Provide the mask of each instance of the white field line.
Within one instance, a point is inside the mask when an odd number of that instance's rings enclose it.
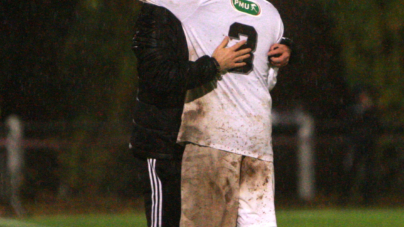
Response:
[[[41,225],[35,224],[23,222],[18,220],[4,218],[0,218],[0,227],[47,227],[43,225]]]

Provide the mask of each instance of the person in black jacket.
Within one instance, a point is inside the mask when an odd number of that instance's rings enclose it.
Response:
[[[375,161],[376,143],[381,131],[381,125],[378,116],[377,109],[373,101],[372,94],[376,93],[372,87],[365,85],[356,85],[353,90],[354,104],[349,106],[345,118],[345,127],[347,131],[347,142],[348,148],[344,158],[344,178],[345,182],[342,188],[342,194],[341,203],[347,203],[355,185],[359,185],[359,191],[362,197],[363,204],[367,205],[372,203],[376,194],[377,186],[375,168]]]
[[[180,125],[186,91],[199,86],[209,81],[220,79],[220,72],[226,70],[245,65],[241,61],[249,56],[250,49],[237,50],[245,41],[240,42],[232,47],[225,48],[229,38],[225,38],[215,51],[212,56],[203,56],[194,62],[190,61],[186,39],[181,23],[170,11],[164,8],[144,3],[136,23],[132,47],[138,61],[138,90],[133,117],[133,130],[129,146],[135,157],[139,178],[142,185],[145,203],[146,217],[149,226],[174,226],[178,227],[181,209],[180,183],[181,173],[181,160],[184,148],[176,143],[178,132]],[[271,58],[273,64],[277,66],[283,66],[287,64],[291,52],[289,46],[276,44],[269,53],[276,56]]]

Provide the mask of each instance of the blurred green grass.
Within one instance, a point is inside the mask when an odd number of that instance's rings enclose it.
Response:
[[[146,220],[144,214],[128,213],[124,214],[91,214],[67,215],[45,216],[41,216],[23,219],[24,223],[30,223],[40,225],[40,227],[139,227],[146,226]],[[0,221],[0,227],[2,226]]]
[[[398,208],[393,209],[318,209],[296,210],[281,210],[277,211],[278,227],[397,227],[404,226],[404,209]],[[112,226],[117,227],[142,227],[146,226],[146,221],[143,213],[127,213],[123,214],[110,214],[68,215],[46,216],[38,216],[19,220],[29,224],[36,224],[40,227],[108,227]],[[0,220],[0,226],[3,226],[1,222]],[[207,222],[207,227],[210,227]]]
[[[404,209],[335,209],[313,210],[282,210],[277,212],[278,224],[279,227],[350,227],[400,227],[404,226]]]

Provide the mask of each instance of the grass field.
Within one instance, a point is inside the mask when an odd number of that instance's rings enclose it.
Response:
[[[278,227],[404,227],[404,209],[334,209],[280,210],[277,212],[278,222]],[[128,214],[113,214],[109,215],[101,214],[84,215],[54,216],[37,216],[29,218],[13,220],[11,219],[0,219],[0,227],[140,227],[147,226],[143,214],[126,213]],[[210,227],[207,222],[207,227]]]
[[[404,227],[404,209],[368,209],[364,210],[360,209],[334,210],[291,210],[290,211],[284,210],[277,213],[279,227]]]

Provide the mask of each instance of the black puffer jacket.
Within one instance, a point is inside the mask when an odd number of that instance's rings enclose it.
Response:
[[[130,141],[130,148],[136,156],[155,158],[182,158],[183,147],[175,143],[180,125],[186,90],[194,88],[214,79],[218,73],[218,65],[215,59],[205,55],[194,62],[189,61],[189,55],[185,35],[180,22],[168,9],[144,3],[135,27],[135,34],[133,40],[133,49],[138,61],[138,93],[133,118],[133,132]]]

